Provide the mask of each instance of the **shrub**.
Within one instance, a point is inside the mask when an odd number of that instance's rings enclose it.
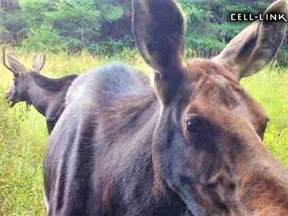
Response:
[[[30,30],[27,35],[27,39],[23,41],[23,47],[31,51],[47,51],[56,52],[65,49],[67,45],[63,42],[58,34],[58,33],[52,26],[43,24],[38,28],[34,30],[35,29],[30,29]]]
[[[0,10],[0,38],[2,43],[11,44],[15,45],[19,43],[25,38],[27,31],[27,22],[25,14],[21,11],[19,10],[15,10],[8,12],[10,13],[4,13],[6,12]]]
[[[123,50],[131,48],[131,44],[133,44],[131,35],[125,35],[123,39],[121,40],[114,40],[110,38],[107,39],[98,43],[92,44],[88,46],[88,52],[94,55],[100,55],[113,56],[122,52]]]

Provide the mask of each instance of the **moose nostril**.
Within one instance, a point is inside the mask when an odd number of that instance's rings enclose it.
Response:
[[[8,100],[10,96],[10,94],[11,93],[7,92],[5,94],[5,99]]]
[[[14,96],[15,93],[12,91],[8,91],[7,93],[6,91],[5,98],[6,100],[11,101],[13,100]]]

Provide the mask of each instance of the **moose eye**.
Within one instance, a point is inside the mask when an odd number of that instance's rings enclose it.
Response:
[[[201,127],[201,120],[198,118],[193,118],[189,120],[188,120],[186,124],[187,130],[192,133],[198,133],[200,131]]]

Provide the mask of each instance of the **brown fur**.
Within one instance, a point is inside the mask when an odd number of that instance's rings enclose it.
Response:
[[[133,0],[134,16],[133,29],[137,44],[144,59],[155,69],[154,90],[147,84],[147,79],[128,66],[113,64],[83,74],[74,81],[67,94],[65,109],[51,135],[45,160],[45,193],[49,202],[49,215],[54,216],[86,215],[141,216],[147,215],[156,216],[237,216],[288,215],[288,174],[286,169],[269,154],[262,141],[267,122],[267,117],[262,107],[246,93],[239,83],[240,78],[257,72],[275,56],[285,34],[285,23],[256,23],[238,35],[223,51],[220,55],[212,59],[197,59],[185,61],[183,57],[184,20],[178,7],[173,0]],[[288,12],[288,4],[287,0],[280,0],[268,8],[267,12],[278,10]]]
[[[236,201],[237,205],[246,206],[244,209],[254,215],[284,215],[288,213],[288,187],[283,183],[288,181],[287,176],[287,171],[269,155],[265,147],[261,142],[259,137],[263,136],[267,121],[266,115],[262,107],[248,96],[238,82],[235,81],[224,68],[217,64],[208,60],[194,60],[187,63],[187,77],[194,79],[197,84],[191,85],[191,81],[187,81],[187,91],[194,92],[189,100],[190,101],[185,115],[189,116],[198,113],[214,123],[213,130],[226,130],[231,138],[223,137],[219,143],[225,143],[225,139],[230,139],[241,134],[241,139],[247,139],[247,137],[251,137],[249,142],[244,145],[242,143],[238,148],[228,147],[227,152],[221,156],[224,158],[231,157],[227,162],[228,170],[224,169],[222,174],[220,169],[208,179],[203,181],[219,182],[219,178],[227,179],[229,175],[223,178],[222,175],[227,175],[227,171],[232,172],[231,186],[236,187]],[[205,188],[198,186],[199,200],[203,199],[203,205],[207,206],[211,205]],[[244,122],[241,123],[242,116],[248,120],[258,134],[258,137],[248,133]],[[218,191],[217,193],[222,195],[224,200],[231,201],[231,195],[224,199],[227,193]],[[194,159],[198,157],[198,162],[202,156],[195,155]],[[228,124],[230,128],[223,128]],[[242,167],[236,168],[238,164]],[[240,110],[236,114],[235,110]],[[210,160],[214,157],[211,155]]]

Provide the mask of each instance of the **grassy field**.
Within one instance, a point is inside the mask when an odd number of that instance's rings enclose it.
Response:
[[[0,215],[15,216],[44,215],[42,166],[47,140],[47,133],[43,117],[32,108],[27,108],[25,104],[18,104],[11,110],[4,100],[4,93],[12,79],[12,75],[1,64],[0,67],[0,172]],[[288,70],[276,71],[269,69],[265,69],[260,73],[252,77],[244,79],[242,83],[250,94],[256,98],[264,107],[268,114],[270,119],[269,125],[265,135],[265,143],[275,157],[279,158],[288,167]],[[82,54],[78,56],[69,56],[65,54],[56,55],[48,54],[46,64],[43,70],[44,74],[50,77],[59,77],[62,75],[73,73],[80,73],[86,70],[115,60],[126,61],[140,69],[149,72],[150,70],[138,56],[130,52],[124,53],[112,59],[101,57],[93,57],[86,54]],[[16,52],[27,67],[31,66],[33,55],[22,52]]]

